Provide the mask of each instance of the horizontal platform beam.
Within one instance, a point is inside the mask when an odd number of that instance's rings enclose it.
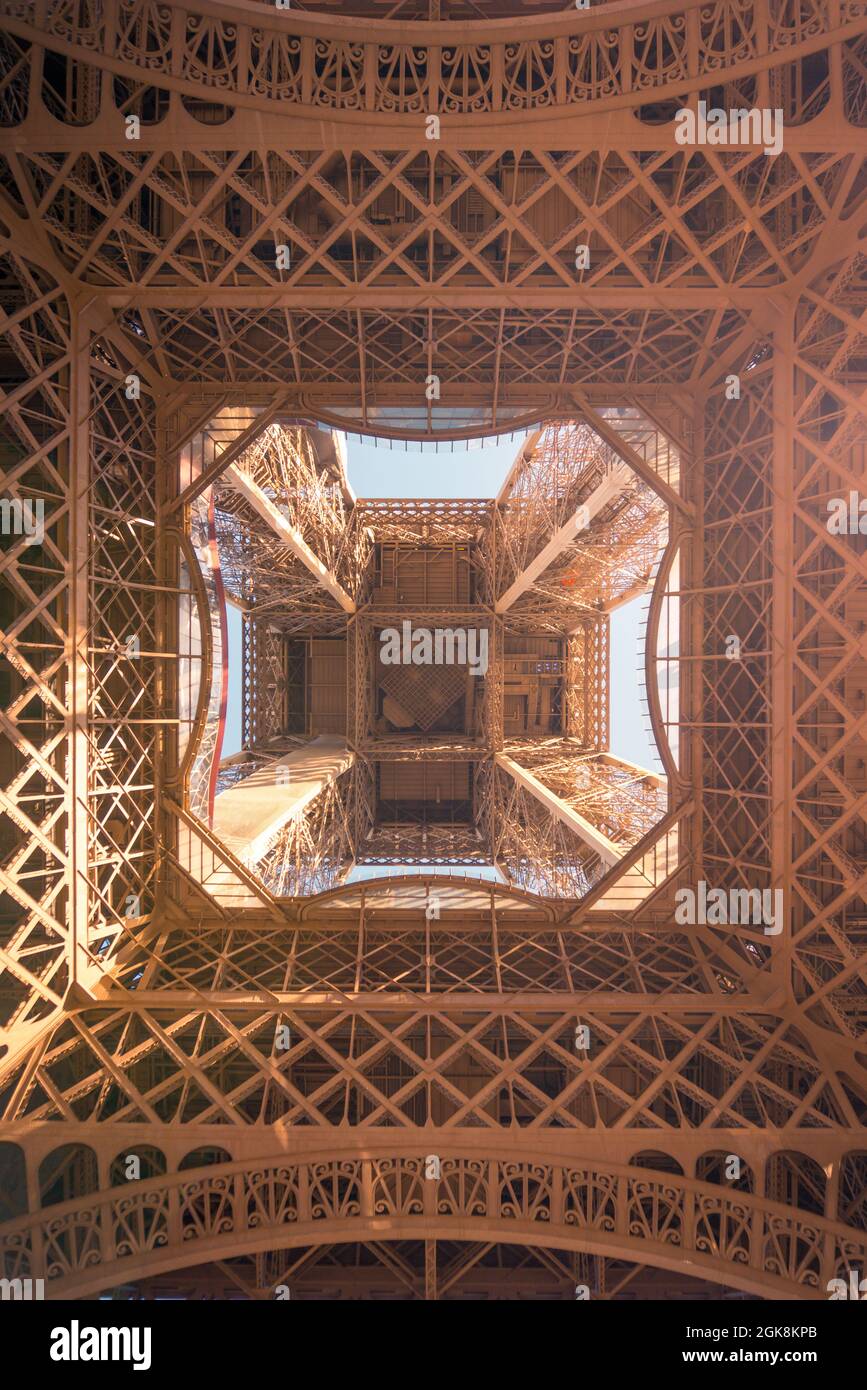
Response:
[[[863,1148],[863,1131],[840,1126],[826,1129],[771,1124],[761,1127],[699,1126],[692,1128],[656,1127],[652,1129],[596,1127],[535,1129],[513,1126],[508,1133],[508,1155],[514,1163],[526,1158],[545,1163],[564,1160],[586,1161],[595,1156],[610,1163],[625,1163],[646,1147],[680,1155],[687,1165],[709,1150],[723,1148],[761,1165],[773,1151],[790,1149],[793,1136],[797,1136],[799,1150],[825,1165],[839,1162],[841,1152]],[[320,1125],[297,1125],[292,1128],[292,1154],[321,1154],[324,1138],[342,1158],[360,1152],[365,1156],[417,1155],[420,1130],[387,1126],[354,1125],[344,1120],[329,1125],[326,1137]],[[182,1152],[213,1144],[227,1148],[234,1158],[263,1158],[263,1126],[255,1124],[227,1125],[223,1123],[192,1121],[181,1126],[158,1119],[147,1123],[147,1142],[175,1152],[179,1130],[186,1140]],[[129,1143],[144,1140],[142,1121],[115,1120],[99,1126],[71,1117],[63,1122],[64,1141],[88,1144],[104,1152],[108,1162]],[[424,1132],[436,1140],[434,1146],[423,1148],[422,1153],[435,1152],[444,1158],[459,1151],[483,1158],[503,1142],[502,1132],[486,1127],[455,1129],[436,1127]],[[4,1140],[23,1143],[41,1158],[58,1145],[57,1120],[35,1123],[31,1118],[4,1120]],[[275,1157],[286,1156],[277,1144]]]
[[[784,287],[771,284],[763,288],[717,287],[701,283],[693,286],[611,285],[539,288],[530,286],[496,288],[480,278],[476,284],[462,282],[460,287],[435,284],[391,286],[377,282],[359,287],[268,286],[256,281],[244,286],[190,285],[101,289],[88,286],[88,296],[112,309],[139,308],[179,309],[216,308],[329,311],[363,309],[372,311],[437,310],[512,309],[528,310],[569,309],[632,310],[653,309],[675,313],[680,310],[731,308],[747,310],[767,305],[769,295],[784,293]]]
[[[595,1016],[604,1018],[607,1009],[619,1016],[676,1014],[701,1019],[722,1014],[740,1016],[753,1009],[758,1011],[772,1007],[767,1000],[742,991],[721,999],[686,993],[664,995],[597,990],[575,991],[560,986],[556,991],[535,990],[491,992],[449,990],[428,993],[406,989],[353,992],[341,990],[306,989],[292,991],[252,990],[137,990],[128,999],[119,991],[97,1006],[106,1011],[119,1008],[142,1014],[152,1009],[200,1012],[204,1008],[276,1012],[287,1010],[311,1011],[321,1008],[339,1009],[341,1013],[401,1014],[409,1008],[418,1009],[422,1004],[431,1010],[451,1013],[463,1009],[505,1016],[539,1010],[548,1018],[559,1008],[571,1020],[577,1007],[583,1006]],[[92,1015],[95,1005],[88,1008],[88,1017]],[[782,994],[776,1004],[784,1005]]]
[[[609,614],[637,598],[650,593],[653,587],[654,581],[653,576],[649,576],[645,579],[640,579],[615,598],[602,601],[599,606],[601,612]],[[580,630],[580,625],[570,632],[570,636]]]

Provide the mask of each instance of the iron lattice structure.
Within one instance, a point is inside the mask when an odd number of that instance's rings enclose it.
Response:
[[[14,527],[2,554],[4,675],[0,983],[4,1272],[39,1277],[61,1298],[116,1288],[267,1296],[277,1283],[338,1298],[349,1288],[425,1297],[568,1294],[578,1278],[604,1297],[734,1289],[762,1297],[824,1298],[828,1278],[865,1266],[865,747],[867,650],[865,537],[828,530],[828,503],[865,487],[864,5],[857,0],[675,0],[583,12],[505,2],[484,25],[463,4],[409,5],[392,21],[370,4],[237,11],[217,0],[6,0],[0,85],[4,500],[45,504],[42,544]],[[222,641],[205,619],[215,578],[201,558],[220,534],[247,631],[245,740],[258,767],[294,678],[279,642],[345,643],[347,768],[291,828],[269,884],[219,842],[192,761],[215,743],[213,712],[184,692],[215,689]],[[428,737],[376,728],[373,631],[392,609],[373,601],[370,548],[473,542],[473,611],[489,615],[492,661],[471,723]],[[548,423],[496,503],[354,503],[335,468],[308,453],[317,422],[381,435],[450,438]],[[645,682],[666,788],[607,764],[606,617],[587,591],[600,535],[620,593],[650,590]],[[510,880],[504,886],[426,874],[429,858],[473,866],[477,841],[379,817],[382,768],[473,762],[474,824]],[[565,641],[562,723],[546,742],[508,734],[508,665],[532,632]],[[674,891],[702,880],[727,889],[783,890],[784,931],[675,921]],[[782,111],[785,149],[678,144],[673,115],[698,104]],[[364,845],[373,863],[404,853],[418,871],[381,883],[344,881]],[[288,478],[289,543],[273,540],[261,518]],[[577,506],[597,495],[588,535],[559,535]],[[593,444],[564,476],[558,451],[570,434]],[[260,487],[271,426],[283,453]],[[120,1161],[139,1155],[141,1180],[126,1181]],[[625,468],[615,500],[596,491]]]

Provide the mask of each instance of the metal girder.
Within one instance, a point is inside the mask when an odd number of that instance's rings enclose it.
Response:
[[[282,543],[286,545],[346,613],[354,613],[356,608],[355,602],[306,543],[302,535],[290,524],[273,503],[249,477],[234,465],[230,465],[224,477],[227,482],[239,491],[272,530]]]
[[[559,820],[576,834],[609,867],[617,863],[622,853],[618,846],[597,831],[595,827],[552,792],[530,772],[523,768],[506,754],[496,753],[495,758],[496,765],[501,767],[522,786],[526,788],[537,800]]]
[[[495,602],[495,612],[502,613],[508,610],[522,594],[528,590],[569,544],[573,543],[577,532],[589,526],[602,510],[622,493],[629,480],[629,473],[626,467],[612,470],[579,507],[575,514],[560,527],[507,590]]]

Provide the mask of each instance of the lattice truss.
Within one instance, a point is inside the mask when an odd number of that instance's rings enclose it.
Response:
[[[148,921],[156,865],[153,779],[160,737],[156,721],[164,655],[156,615],[158,564],[154,543],[154,411],[149,395],[132,405],[118,389],[130,364],[112,331],[102,336],[70,308],[48,273],[11,254],[4,263],[3,336],[8,386],[2,397],[3,496],[11,500],[11,539],[3,554],[5,693],[4,861],[2,875],[6,904],[2,955],[3,1033],[21,1043],[62,1006],[70,991],[99,981],[112,951],[134,924]],[[15,506],[28,507],[42,534],[26,534]]]
[[[357,860],[359,864],[417,866],[482,866],[490,863],[491,855],[490,847],[483,842],[475,825],[454,824],[427,820],[422,823],[407,820],[388,824],[378,824],[358,848]]]
[[[345,626],[345,613],[305,564],[279,528],[283,522],[308,549],[314,541],[316,557],[349,596],[360,595],[370,551],[369,536],[347,509],[341,480],[332,478],[318,465],[307,431],[271,423],[239,455],[216,485],[217,535],[223,579],[233,595],[256,608],[257,618],[288,634],[302,632],[341,632]]]
[[[819,1086],[817,1061],[772,1017],[743,1015],[712,1027],[665,1016],[642,1026],[631,1016],[626,1040],[619,1020],[585,1010],[581,1019],[604,1042],[608,1060],[588,1072],[574,1046],[575,1012],[549,1012],[544,1020],[522,1011],[509,1018],[477,1011],[467,1015],[452,1008],[371,1022],[325,1010],[283,1015],[295,1040],[287,1060],[274,1052],[275,1018],[232,1009],[218,1025],[211,1014],[189,1008],[164,1040],[149,1029],[147,1012],[82,1016],[73,1058],[80,1067],[76,1104],[83,1122],[113,1125],[153,1122],[163,1143],[167,1126],[191,1126],[190,1148],[199,1125],[221,1124],[221,1147],[234,1148],[232,1131],[264,1122],[316,1126],[320,1145],[334,1126],[353,1121],[411,1132],[419,1125],[497,1128],[515,1123],[547,1131],[563,1127],[574,1135],[596,1125],[632,1130],[631,1148],[638,1152],[635,1131],[646,1131],[649,1113],[655,1149],[679,1151],[672,1132],[686,1125],[707,1131],[697,1138],[710,1147],[718,1142],[708,1118],[720,1095],[724,1129],[738,1132],[747,1116],[753,1125],[797,1132],[801,1123],[819,1125],[823,1135],[845,1118],[833,1091]],[[39,1084],[26,1103],[7,1111],[8,1122],[62,1120],[62,1108]],[[199,1028],[209,1035],[189,1058],[187,1083],[170,1063],[173,1037],[183,1039]],[[424,1047],[428,1040],[449,1055],[436,1079],[425,1076]],[[59,1053],[50,1050],[38,1081],[67,1073]],[[665,1049],[691,1065],[689,1081],[672,1079]],[[101,1053],[107,1037],[118,1080],[107,1087]],[[790,1096],[792,1074],[815,1099],[801,1107]],[[133,1039],[140,1059],[138,1085],[130,1074]],[[99,1142],[117,1146],[119,1137],[109,1132]],[[753,1148],[748,1136],[741,1137],[741,1148]],[[160,1056],[164,1059],[163,1080],[158,1082]]]
[[[232,490],[219,488],[217,532],[224,577],[229,592],[256,607],[258,621],[267,623],[287,636],[309,633],[312,629],[323,635],[342,633],[346,624],[345,614],[315,580],[289,547],[281,544],[277,535],[270,534],[255,510]]]
[[[504,489],[506,495],[500,499],[501,508],[491,588],[498,595],[505,592],[551,539],[572,519],[578,508],[622,462],[584,423],[577,423],[567,429],[550,428],[532,437]]]
[[[567,804],[579,812],[616,844],[630,846],[651,831],[667,810],[667,791],[662,781],[642,774],[638,769],[601,762],[570,739],[540,741],[509,741],[505,746],[506,753],[522,766],[533,772]]]
[[[847,308],[863,287],[863,256],[830,263],[814,287],[791,306],[773,344],[756,342],[742,359],[751,388],[730,413],[708,410],[705,574],[691,601],[700,604],[707,630],[701,735],[705,788],[704,860],[723,884],[782,884],[790,895],[795,990],[816,1019],[850,1037],[862,1033],[865,999],[863,784],[864,717],[858,692],[864,663],[863,598],[865,577],[864,540],[859,534],[835,536],[828,531],[828,499],[864,487],[864,408],[857,382],[863,345],[860,319]],[[743,660],[733,663],[724,657],[727,635],[741,634]],[[766,969],[781,969],[774,953],[768,953]],[[792,644],[788,662],[778,654],[786,641]],[[788,450],[794,472],[780,458]]]
[[[351,771],[328,785],[316,798],[308,814],[293,817],[281,831],[263,858],[256,864],[256,872],[267,889],[276,895],[306,897],[335,886],[353,865],[356,829],[352,802],[354,779]]]
[[[426,374],[458,388],[484,373],[486,422],[511,405],[517,383],[538,385],[549,400],[576,381],[665,383],[705,373],[740,330],[738,309],[757,306],[805,265],[837,211],[850,153],[819,149],[801,131],[820,112],[856,125],[863,114],[863,6],[847,0],[833,13],[822,0],[737,7],[684,0],[678,15],[627,17],[615,46],[604,19],[568,15],[519,21],[510,40],[462,35],[444,66],[442,36],[386,26],[375,38],[348,19],[341,38],[316,36],[316,17],[269,13],[254,24],[203,6],[125,1],[115,37],[109,12],[59,0],[39,12],[27,4],[6,6],[4,119],[52,132],[8,158],[10,212],[20,221],[38,215],[43,245],[78,277],[106,288],[120,321],[135,323],[189,374],[211,380],[300,382],[335,406],[343,384],[345,403],[372,423],[381,381],[429,420],[420,388]],[[654,133],[687,88],[727,106],[773,105],[784,112],[788,146],[772,161],[758,149],[680,148]],[[397,152],[289,147],[284,143],[220,149],[213,122],[236,108],[257,112],[267,131],[290,109],[326,115],[347,131],[362,126],[365,112],[388,116]],[[479,126],[491,112],[514,133],[515,149],[451,147],[449,127]],[[529,108],[551,116],[536,148],[520,144]],[[61,131],[94,122],[102,135],[82,153]],[[590,118],[587,146],[569,152],[569,121]],[[441,112],[444,140],[424,142],[424,111]],[[124,139],[127,114],[142,120],[139,143]],[[590,265],[576,272],[575,245],[590,246]],[[289,269],[277,270],[275,246],[289,249]]]
[[[608,728],[609,691],[608,686],[609,652],[609,622],[606,616],[585,617],[571,634],[566,645],[566,669],[564,686],[565,730],[569,736],[578,740],[584,749],[605,750],[609,745]]]
[[[353,598],[360,594],[370,550],[369,537],[348,505],[345,480],[340,472],[337,477],[318,462],[309,433],[301,427],[290,427],[275,422],[269,425],[237,458],[236,469],[271,501],[291,528],[315,549],[318,558]]]
[[[320,41],[315,12],[228,16],[217,2],[2,5],[0,122],[16,131],[0,159],[0,461],[4,501],[45,502],[42,544],[11,528],[2,549],[3,635],[0,980],[5,1272],[51,1276],[73,1297],[121,1285],[129,1251],[146,1272],[205,1238],[230,1261],[242,1231],[255,1254],[325,1246],[328,1216],[418,1289],[422,1258],[390,1244],[423,1233],[426,1293],[436,1297],[437,1244],[468,1230],[487,1248],[515,1232],[550,1259],[549,1240],[589,1261],[616,1235],[622,1258],[651,1265],[662,1241],[720,1285],[777,1297],[823,1297],[828,1276],[865,1265],[865,730],[867,562],[863,535],[828,530],[828,503],[865,490],[864,4],[710,2],[602,15],[520,13],[507,39],[477,29],[372,26],[341,14]],[[340,881],[374,826],[371,766],[364,752],[288,836],[271,890],[244,878],[254,907],[221,906],[178,862],[181,779],[175,745],[179,520],[170,489],[176,451],[228,403],[291,419],[445,437],[576,418],[631,469],[643,573],[657,500],[666,508],[681,616],[680,758],[669,770],[670,809],[654,833],[679,833],[678,868],[636,906],[612,900],[599,856],[491,756],[478,760],[478,823],[510,885],[461,887],[419,872],[408,889]],[[688,101],[783,109],[786,146],[774,160],[755,147],[677,146],[670,118]],[[701,880],[783,890],[784,930],[674,922],[673,891]],[[347,740],[358,747],[370,726],[361,616],[342,619],[357,681]],[[605,623],[583,612],[566,661],[604,675]],[[598,756],[607,743],[602,707],[585,723],[567,698],[567,736]],[[161,1156],[150,1178],[121,1187],[115,1160],[134,1143]],[[544,572],[491,624],[495,651],[524,603],[553,603]],[[348,556],[361,537],[315,522],[316,555]],[[571,789],[611,819],[619,798],[615,780]],[[502,684],[492,678],[485,748],[502,751]],[[418,1194],[432,1130],[442,1151],[444,1177]],[[220,522],[247,542],[254,518],[229,506]],[[743,1155],[744,1184],[726,1186],[720,1153]],[[510,539],[531,564],[543,538],[529,526]],[[440,519],[382,519],[408,540]],[[567,794],[573,769],[535,765]],[[425,141],[424,114],[442,116],[442,140]],[[485,570],[495,599],[502,544]],[[141,117],[140,141],[126,140],[125,116]],[[589,1025],[589,1048],[575,1048],[575,1023]]]
[[[443,498],[419,499],[384,499],[359,498],[354,513],[359,525],[374,532],[377,542],[428,546],[462,544],[469,547],[475,545],[490,528],[492,505],[488,499]]]
[[[833,537],[827,529],[827,497],[863,492],[865,468],[863,391],[858,387],[864,367],[864,343],[858,319],[846,315],[844,306],[853,292],[864,293],[864,257],[853,264],[837,264],[827,278],[823,295],[803,295],[794,313],[793,351],[785,357],[785,371],[791,370],[795,413],[792,430],[796,465],[793,494],[795,539],[793,637],[797,659],[789,674],[794,703],[796,756],[791,807],[794,942],[797,962],[794,983],[798,998],[809,1001],[809,1014],[857,1037],[863,1027],[865,990],[865,806],[867,799],[865,776],[865,584],[867,577],[867,542],[862,534]]]
[[[605,873],[605,866],[598,853],[583,840],[535,796],[499,766],[490,762],[481,768],[477,784],[478,813],[495,862],[508,881],[530,892],[555,897],[582,898]]]
[[[244,705],[243,748],[263,747],[283,733],[287,722],[283,713],[286,698],[287,682],[287,658],[283,636],[268,623],[254,616],[246,615],[243,627],[244,659]]]
[[[573,631],[590,613],[646,590],[667,534],[666,505],[659,495],[630,470],[619,453],[582,420],[569,426],[550,426],[534,436],[500,495],[488,547],[488,581],[498,609],[508,612],[506,630]]]

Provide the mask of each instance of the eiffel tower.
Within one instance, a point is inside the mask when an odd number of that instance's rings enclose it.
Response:
[[[45,1281],[46,1298],[325,1299],[826,1299],[829,1281],[867,1268],[867,906],[867,586],[865,172],[867,21],[861,0],[691,0],[565,8],[561,0],[324,0],[287,7],[202,0],[3,0],[0,9],[2,764],[0,780],[0,1276]],[[515,458],[496,496],[388,498],[355,495],[345,435],[442,449],[513,434]],[[636,678],[662,771],[621,759],[611,748],[611,613],[639,598],[647,609]],[[242,751],[225,755],[231,622],[241,625]]]

